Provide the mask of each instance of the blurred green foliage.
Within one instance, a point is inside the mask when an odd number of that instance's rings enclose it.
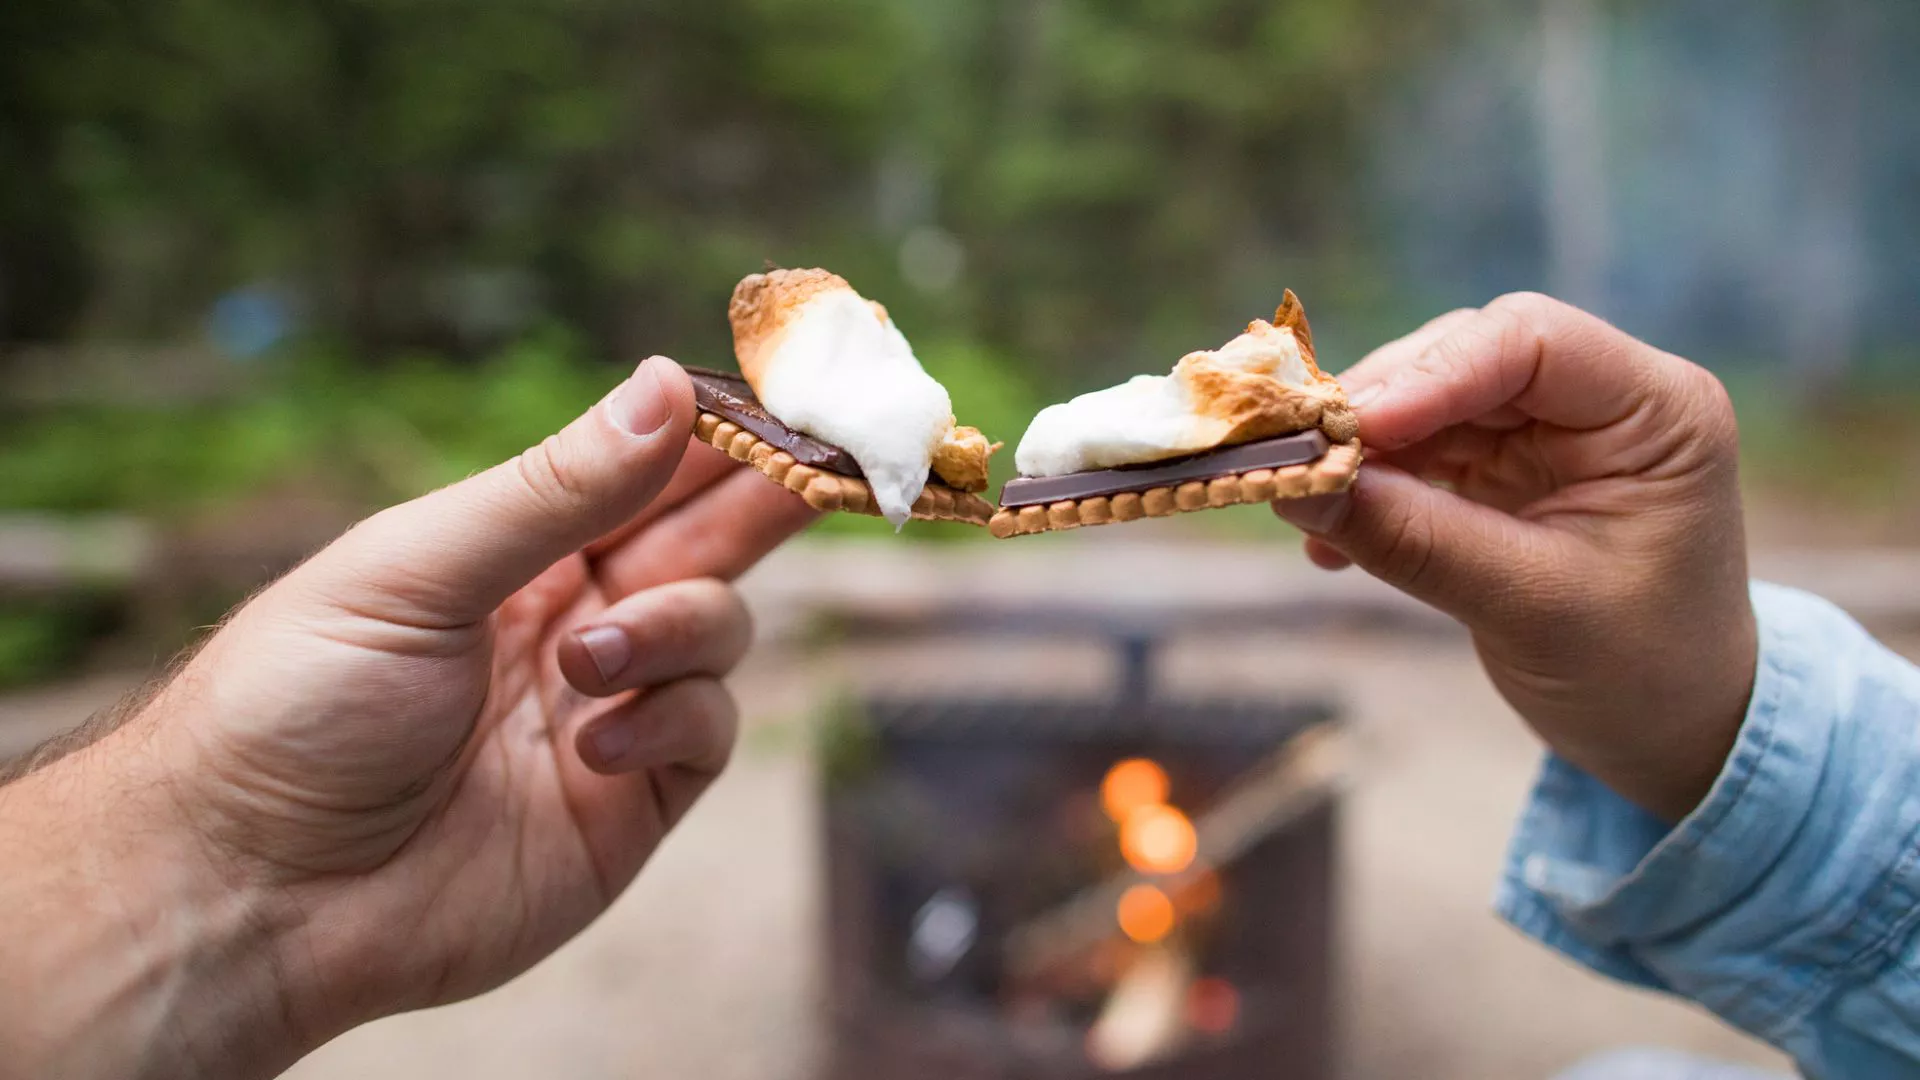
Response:
[[[41,673],[58,669],[73,659],[70,651],[76,645],[76,636],[65,630],[58,611],[40,607],[24,610],[10,606],[0,609],[0,688],[22,684]]]
[[[550,330],[469,365],[427,354],[403,354],[376,368],[350,362],[340,355],[310,350],[276,358],[231,397],[185,407],[165,402],[146,407],[79,404],[0,417],[0,511],[75,513],[132,511],[162,523],[185,523],[220,508],[290,490],[322,496],[345,507],[368,509],[412,496],[508,458],[576,417],[621,377],[621,371],[588,361],[574,335]],[[125,599],[71,592],[53,597],[0,597],[0,688],[66,671],[103,640],[128,628],[113,613]],[[178,646],[191,625],[211,619],[240,596],[219,592],[206,596],[175,596],[168,616],[182,624],[142,627],[163,652]]]
[[[1365,260],[1352,119],[1433,19],[1388,0],[503,0],[481,5],[441,0],[10,0],[0,12],[0,278],[24,298],[0,307],[0,338],[190,338],[211,301],[237,286],[273,282],[297,298],[309,327],[364,361],[390,362],[422,349],[472,360],[544,324],[566,325],[599,357],[726,355],[724,300],[733,282],[764,263],[831,266],[892,308],[912,336],[968,341],[1021,361],[1048,396],[1169,359],[1262,313],[1317,259]]]
[[[335,353],[305,351],[278,358],[226,399],[185,406],[74,405],[22,412],[0,424],[0,511],[86,512],[128,509],[165,519],[290,485],[305,486],[367,508],[414,496],[502,461],[563,426],[610,389],[626,372],[590,359],[576,335],[551,329],[469,364],[421,352],[400,354],[378,367],[354,363]],[[947,384],[962,420],[1011,443],[1044,401],[1013,366],[978,346],[935,341],[919,348],[926,365]],[[995,483],[1012,476],[1010,450],[995,458]],[[884,522],[836,519],[836,526],[859,531]],[[929,527],[932,537],[956,533]]]
[[[0,18],[0,511],[130,511],[176,521],[277,490],[316,491],[354,507],[387,504],[500,461],[565,423],[650,352],[713,366],[731,354],[723,310],[733,283],[766,264],[830,266],[886,305],[954,399],[957,417],[1012,446],[1040,406],[1222,341],[1293,285],[1305,295],[1328,366],[1338,370],[1451,294],[1399,281],[1378,207],[1383,104],[1439,89],[1404,77],[1441,56],[1472,56],[1472,25],[1529,33],[1539,6],[1492,0],[1456,5],[1372,0],[700,0],[5,0]],[[232,392],[187,403],[112,404],[75,393],[56,407],[9,401],[11,345],[202,341],[212,307],[242,289],[287,300],[297,333],[269,355],[230,367]],[[1742,395],[1750,458],[1774,477],[1874,495],[1912,475],[1911,394],[1874,394],[1811,437],[1798,415],[1766,391]],[[100,624],[40,603],[0,608],[0,677],[61,661]],[[1262,508],[1201,515],[1179,528],[1267,537],[1278,527]],[[882,521],[833,514],[823,531],[883,536]],[[909,538],[979,540],[976,528],[914,524]],[[1487,92],[1526,111],[1510,72],[1489,70]],[[1395,147],[1387,172],[1424,160]],[[1011,450],[997,458],[995,483],[1011,474]]]
[[[556,332],[515,345],[469,367],[423,353],[404,355],[374,369],[325,354],[305,354],[278,362],[243,393],[219,402],[151,407],[79,405],[27,413],[0,427],[0,454],[10,467],[0,472],[0,509],[75,512],[129,509],[165,518],[286,484],[311,484],[339,498],[370,506],[411,496],[512,456],[577,415],[619,378],[618,372],[586,362],[568,336]]]
[[[90,595],[53,598],[0,598],[0,689],[23,685],[65,669],[79,661],[94,641],[117,628],[117,605],[107,597]]]

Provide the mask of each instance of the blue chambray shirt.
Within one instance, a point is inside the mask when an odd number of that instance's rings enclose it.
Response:
[[[1549,755],[1517,829],[1495,902],[1500,914],[1520,930],[1607,976],[1697,1000],[1724,1019],[1790,1053],[1810,1078],[1920,1078],[1920,796],[1920,670],[1885,648],[1837,608],[1815,596],[1758,583],[1751,590],[1761,634],[1755,692],[1736,746],[1706,800],[1675,828],[1640,810],[1564,760]]]

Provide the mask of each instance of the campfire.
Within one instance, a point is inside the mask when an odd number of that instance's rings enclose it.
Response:
[[[852,1077],[1287,1076],[1310,1080],[1331,1075],[1330,919],[1334,808],[1344,749],[1330,706],[1321,701],[1170,701],[1136,692],[1111,700],[880,698],[862,702],[839,730],[826,782],[835,1042],[831,1075]],[[1136,691],[1149,680],[1136,669],[1122,683]]]

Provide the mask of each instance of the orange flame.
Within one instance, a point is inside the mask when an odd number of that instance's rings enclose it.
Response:
[[[1134,810],[1165,802],[1170,789],[1169,779],[1161,766],[1149,759],[1137,758],[1120,761],[1110,768],[1101,785],[1102,806],[1107,816],[1116,822],[1123,822]]]
[[[1136,809],[1123,820],[1120,832],[1121,852],[1130,866],[1141,873],[1177,874],[1192,864],[1197,851],[1197,836],[1192,822],[1179,809],[1164,805],[1150,805]]]
[[[1127,889],[1120,898],[1117,907],[1117,916],[1120,927],[1127,937],[1140,944],[1150,944],[1162,940],[1172,932],[1176,918],[1172,901],[1159,889],[1149,884],[1138,884]]]

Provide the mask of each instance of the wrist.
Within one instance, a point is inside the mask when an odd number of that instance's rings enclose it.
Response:
[[[155,763],[137,730],[125,729],[0,791],[0,909],[8,913],[0,928],[0,1042],[25,1055],[11,1061],[27,1074],[80,1077],[261,1076],[277,1074],[307,1049],[289,1011],[283,947],[293,922],[267,889],[225,869],[180,817],[170,778]]]
[[[1494,678],[1505,696],[1556,753],[1622,797],[1670,824],[1679,823],[1699,806],[1719,778],[1740,735],[1752,699],[1758,656],[1757,632],[1750,603],[1743,597],[1721,619],[1682,639],[1622,631],[1612,636],[1618,641],[1644,641],[1651,646],[1609,656],[1604,648],[1586,648],[1587,670],[1553,684],[1547,694],[1505,672]]]

